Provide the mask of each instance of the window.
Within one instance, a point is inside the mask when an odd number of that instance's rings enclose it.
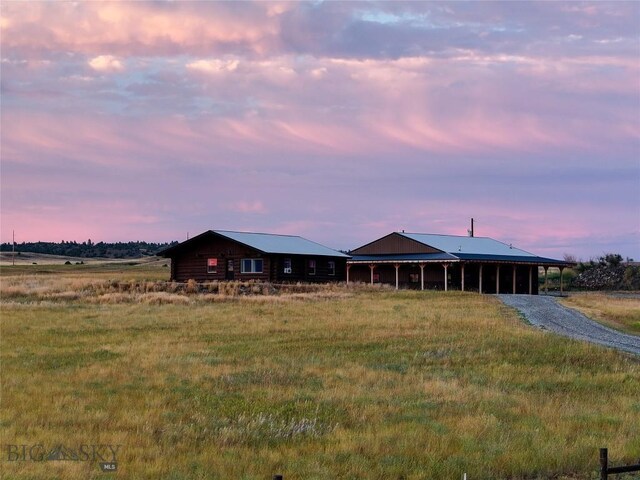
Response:
[[[207,261],[207,273],[212,274],[218,273],[217,272],[217,268],[218,262],[217,258],[208,258]]]
[[[328,275],[333,276],[335,276],[335,270],[336,266],[335,265],[335,261],[329,261],[328,264]]]
[[[316,273],[316,260],[309,260],[308,263],[308,275],[315,275]]]
[[[242,259],[241,264],[241,273],[263,273],[263,259]]]
[[[283,272],[286,274],[291,274],[292,272],[292,262],[290,258],[285,258],[283,262]]]

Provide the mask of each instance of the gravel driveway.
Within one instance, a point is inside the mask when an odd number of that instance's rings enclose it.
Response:
[[[558,303],[557,299],[551,296],[539,295],[498,295],[499,299],[507,305],[516,308],[532,324],[540,328],[549,330],[561,335],[576,339],[595,343],[627,352],[640,355],[640,336],[628,335],[604,326],[590,319],[578,311],[568,308]]]

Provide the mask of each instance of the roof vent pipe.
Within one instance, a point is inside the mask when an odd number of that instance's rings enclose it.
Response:
[[[474,220],[475,219],[471,218],[471,227],[469,231],[468,229],[468,233],[469,237],[474,237]]]

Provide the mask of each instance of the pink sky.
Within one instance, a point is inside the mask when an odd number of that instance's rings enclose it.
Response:
[[[636,2],[428,2],[361,3],[357,2],[2,2],[0,25],[2,36],[1,237],[7,243],[15,229],[17,241],[76,241],[179,240],[211,228],[297,234],[339,249],[352,249],[395,230],[428,233],[466,234],[470,217],[476,218],[476,232],[542,255],[560,257],[567,252],[585,260],[611,251],[640,260],[640,5]]]

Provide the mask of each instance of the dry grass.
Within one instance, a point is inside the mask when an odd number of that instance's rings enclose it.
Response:
[[[565,305],[576,309],[588,316],[619,330],[633,334],[640,334],[640,299],[631,296],[600,293],[581,293],[579,294],[573,294],[569,297],[562,300]]]
[[[285,479],[425,479],[460,478],[465,471],[470,479],[595,478],[598,448],[606,445],[615,461],[636,461],[640,451],[640,364],[637,358],[544,333],[524,325],[515,314],[492,297],[458,292],[398,292],[333,286],[326,288],[300,286],[276,295],[243,296],[208,287],[197,293],[155,290],[155,281],[96,280],[64,277],[47,284],[42,278],[2,281],[1,323],[2,403],[0,422],[3,444],[120,444],[118,475],[122,478],[191,478],[264,479],[283,472]],[[4,478],[106,478],[92,462],[2,462]],[[66,298],[64,293],[77,291],[79,296]],[[5,287],[14,293],[5,298]]]

